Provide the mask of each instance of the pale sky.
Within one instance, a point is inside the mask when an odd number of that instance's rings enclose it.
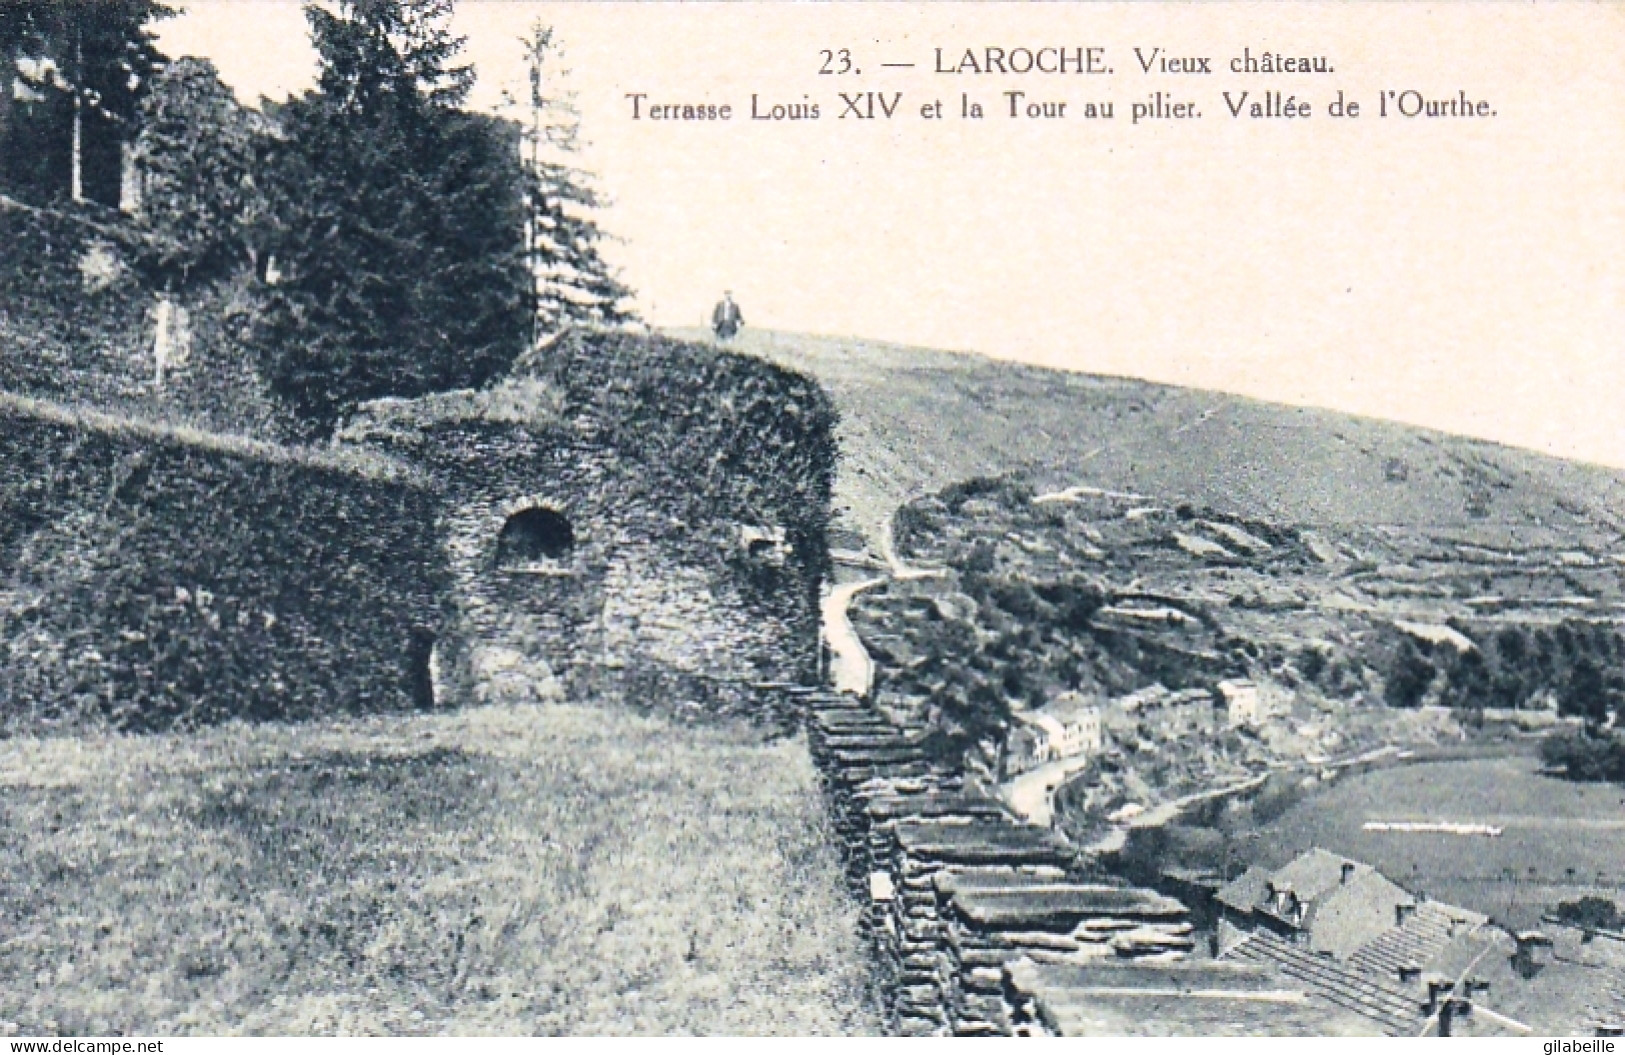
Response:
[[[603,222],[625,241],[607,249],[654,325],[698,325],[722,289],[732,287],[752,326],[877,339],[1188,385],[1386,417],[1625,468],[1625,63],[1625,6],[1592,4],[1114,4],[1066,5],[544,4],[463,0],[457,22],[480,74],[475,104],[493,105],[502,86],[523,84],[518,37],[539,17],[561,34],[591,146],[585,158],[614,201]],[[308,88],[315,63],[297,2],[202,0],[160,28],[167,53],[208,55],[245,102]],[[934,73],[935,49],[1103,46],[1113,76],[947,76]],[[1495,118],[1378,119],[1375,112],[1382,89],[1490,101]],[[1040,101],[1115,102],[1114,121],[1010,119],[999,113],[1011,88]],[[1334,76],[1232,75],[1227,64],[1244,49],[1330,57]],[[1308,121],[1230,118],[1220,94],[1279,90],[1315,104]],[[631,120],[629,91],[663,102],[732,104],[734,121],[695,124]],[[867,122],[837,119],[839,91],[904,92],[897,118]],[[1133,49],[1212,58],[1212,77],[1149,76],[1139,71]],[[1129,123],[1127,109],[1161,91],[1200,108],[1200,120]],[[818,101],[819,121],[749,121],[752,94],[766,104]],[[862,74],[820,76],[821,49],[850,48]],[[958,118],[961,91],[997,112],[979,123]],[[1339,89],[1364,108],[1358,120],[1324,114]],[[939,99],[945,119],[922,119],[921,107]]]

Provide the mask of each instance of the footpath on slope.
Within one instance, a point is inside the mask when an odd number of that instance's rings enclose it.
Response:
[[[889,518],[880,534],[879,540],[883,558],[887,564],[891,578],[901,581],[908,581],[929,578],[944,578],[947,574],[946,569],[933,567],[916,567],[908,565],[897,551],[895,545],[895,516]]]
[[[830,678],[836,691],[868,698],[873,686],[873,661],[851,623],[848,611],[852,599],[860,592],[885,582],[884,578],[876,577],[853,583],[835,586],[824,597],[821,606],[824,641],[830,652]]]

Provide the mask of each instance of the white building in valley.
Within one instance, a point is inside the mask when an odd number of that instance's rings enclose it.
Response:
[[[1230,679],[1218,683],[1214,688],[1215,703],[1224,709],[1228,725],[1233,728],[1241,726],[1257,727],[1290,709],[1291,699],[1278,685],[1258,683],[1250,679]]]
[[[1019,723],[1011,733],[1007,747],[1007,769],[1017,773],[1049,762],[1097,752],[1102,748],[1104,740],[1101,708],[1097,702],[1074,691],[1068,691],[1057,696],[1041,709],[1014,713]]]

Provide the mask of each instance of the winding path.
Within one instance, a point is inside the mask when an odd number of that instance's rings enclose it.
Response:
[[[851,623],[848,610],[853,599],[858,593],[891,580],[903,581],[944,577],[948,574],[943,568],[918,568],[907,565],[896,551],[893,535],[894,515],[880,532],[879,547],[888,569],[888,574],[832,587],[820,603],[824,640],[831,653],[830,677],[836,691],[850,693],[867,698],[872,691],[874,678],[873,661]]]
[[[891,578],[901,581],[946,577],[947,573],[944,568],[929,568],[908,566],[895,548],[895,513],[887,521],[879,541],[882,556],[888,566]]]
[[[887,581],[885,577],[878,577],[833,587],[824,597],[821,604],[821,614],[825,642],[831,653],[831,680],[836,691],[854,694],[866,698],[872,690],[874,675],[873,661],[851,623],[848,612],[852,598],[858,593]]]
[[[1053,801],[1055,792],[1077,772],[1088,766],[1092,758],[1085,754],[1050,762],[1018,776],[1002,786],[1001,793],[1007,803],[1017,814],[1030,823],[1045,827],[1051,826],[1053,819]]]
[[[885,582],[947,577],[946,569],[908,566],[896,551],[893,533],[894,520],[889,520],[878,541],[890,573],[831,588],[821,602],[823,634],[831,656],[830,678],[835,690],[867,698],[873,690],[874,662],[849,619],[849,608],[854,596]],[[1056,789],[1090,761],[1085,756],[1055,761],[1016,778],[1000,789],[1001,796],[1027,822],[1048,828],[1053,822],[1053,797]]]

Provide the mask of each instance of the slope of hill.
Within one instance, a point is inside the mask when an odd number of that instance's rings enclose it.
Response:
[[[1061,372],[978,357],[845,339],[746,331],[733,346],[811,374],[827,387],[840,410],[843,459],[837,490],[837,507],[874,544],[893,510],[906,500],[971,477],[1027,470],[1039,486],[1063,487],[1082,483],[1200,504],[1238,516],[1302,524],[1421,526],[1487,545],[1611,544],[1625,531],[1618,509],[1625,503],[1625,472],[1565,461],[1522,450],[1386,421],[1133,380]]]

